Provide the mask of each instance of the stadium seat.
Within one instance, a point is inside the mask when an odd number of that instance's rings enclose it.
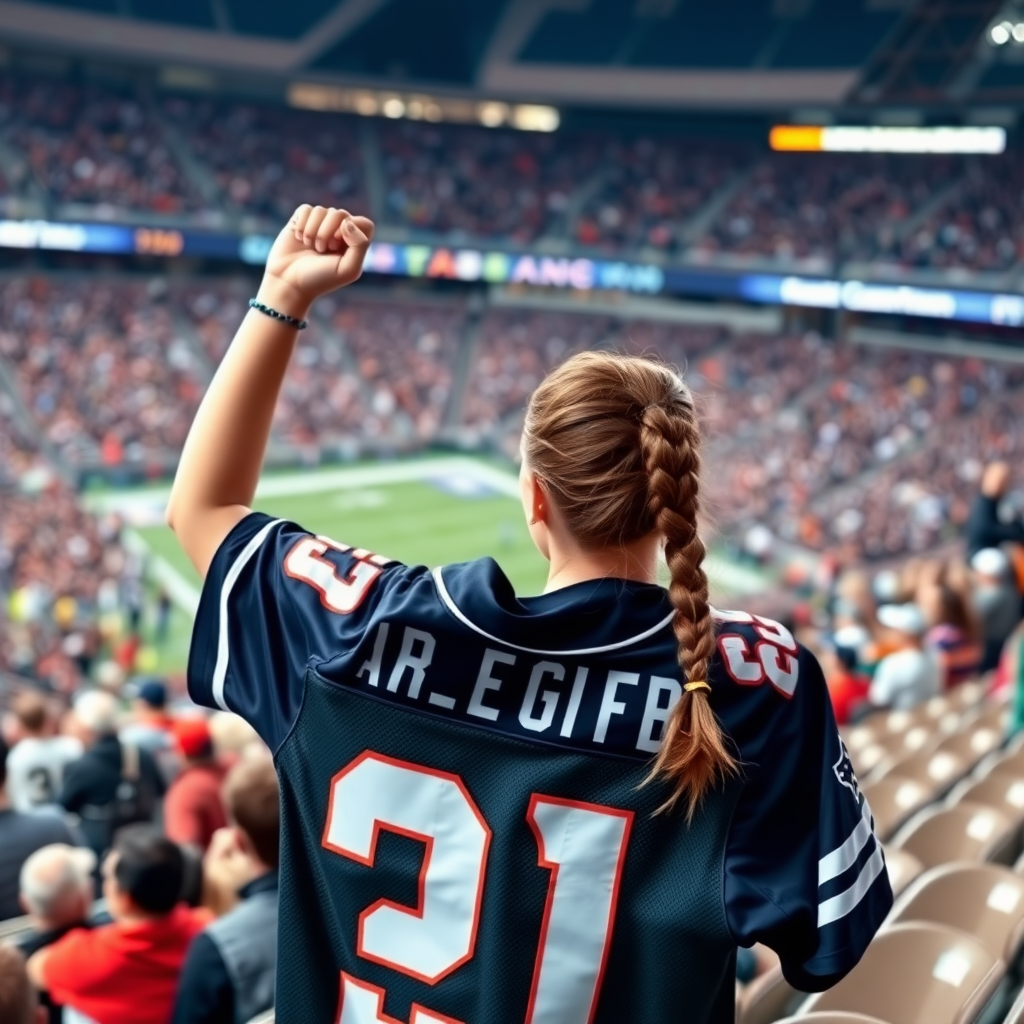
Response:
[[[926,869],[957,861],[979,862],[1008,858],[1012,851],[1014,828],[1012,821],[1000,811],[989,807],[962,802],[952,807],[930,807],[920,812],[899,831],[893,840],[894,845],[914,855]]]
[[[988,755],[999,749],[1003,738],[1002,733],[992,728],[985,726],[972,725],[968,729],[943,738],[936,748],[937,751],[945,751],[960,757],[971,769]]]
[[[947,695],[952,707],[957,708],[963,711],[977,706],[985,699],[986,685],[982,680],[974,680],[959,685],[952,688]]]
[[[887,845],[884,850],[887,872],[894,896],[898,896],[915,878],[924,872],[924,867],[916,857],[904,850]]]
[[[1024,750],[1013,752],[1008,751],[1003,754],[996,754],[990,759],[986,759],[985,766],[986,774],[996,772],[1006,775],[1015,775],[1024,779]]]
[[[934,749],[943,737],[927,724],[916,724],[899,733],[883,733],[876,736],[871,743],[851,753],[851,759],[858,776],[868,777],[876,767],[893,758],[903,758],[919,752]]]
[[[839,1012],[815,1012],[796,1017],[788,1017],[777,1022],[777,1024],[888,1024],[873,1017],[855,1013]]]
[[[794,1012],[806,996],[792,987],[784,977],[780,966],[776,966],[755,978],[746,986],[737,1004],[736,1024],[772,1024],[787,1013]]]
[[[945,793],[967,773],[969,766],[961,757],[949,751],[925,751],[903,757],[892,757],[880,764],[872,774],[871,781],[877,781],[891,774],[918,781],[929,789],[934,799]]]
[[[1024,938],[1024,879],[1004,867],[988,864],[949,864],[930,870],[915,880],[898,900],[888,920],[889,925],[917,921],[945,925],[973,936],[986,945],[993,954],[1008,963],[1013,962]]]
[[[1024,778],[1013,774],[1005,775],[998,771],[993,771],[979,780],[970,778],[963,780],[951,793],[948,801],[950,805],[962,802],[994,807],[1003,812],[1014,824],[1018,845],[1024,825]]]
[[[915,923],[895,925],[882,931],[870,945],[861,961],[846,977],[830,990],[810,997],[801,1009],[806,1013],[824,1011],[861,1013],[894,1024],[970,1024],[995,991],[1005,973],[1005,964],[978,939],[945,926]]]
[[[865,783],[861,788],[873,814],[876,835],[883,841],[888,840],[907,819],[931,801],[931,790],[919,781],[893,774],[877,781]]]

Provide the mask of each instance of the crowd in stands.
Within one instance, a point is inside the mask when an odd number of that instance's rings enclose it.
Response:
[[[0,731],[0,923],[19,918],[11,939],[0,945],[0,1013],[6,1024],[73,1021],[101,1024],[212,1024],[252,1019],[274,1006],[279,846],[279,789],[269,752],[248,725],[226,711],[208,718],[174,697],[160,679],[140,679],[123,688],[85,688],[68,703],[29,688],[14,692]],[[15,1010],[38,1006],[42,1012],[15,1016]],[[22,978],[21,987],[12,986],[12,972]]]
[[[1012,732],[1024,729],[1024,661],[1018,656],[1024,635],[1024,520],[1000,516],[1000,503],[1009,485],[1010,467],[1001,461],[988,464],[969,504],[961,545],[954,554],[910,559],[898,569],[884,569],[873,574],[858,566],[843,568],[832,562],[820,618],[830,629],[817,638],[840,725],[855,721],[875,707],[909,710],[964,683],[991,672],[991,692],[1005,694],[1013,705]]]
[[[567,145],[556,136],[501,130],[407,123],[383,124],[380,130],[381,167],[386,191],[387,215],[409,228],[441,233],[455,232],[464,237],[530,243],[551,230],[565,213],[574,190],[595,173],[604,156],[597,140],[583,135]]]
[[[17,165],[29,195],[40,192],[53,202],[96,206],[101,217],[121,209],[165,214],[188,214],[202,208],[201,196],[174,158],[151,106],[142,98],[104,86],[0,77],[0,139],[25,162]]]
[[[219,196],[228,211],[262,217],[276,224],[289,217],[300,203],[350,207],[354,210],[367,208],[361,150],[354,119],[337,116],[332,117],[265,104],[172,98],[163,103],[162,111],[216,183]]]
[[[90,460],[116,465],[126,459],[141,462],[157,459],[182,445],[201,393],[192,353],[176,332],[171,310],[142,283],[85,277],[64,279],[19,275],[0,282],[0,353],[12,367],[24,403],[39,424],[43,435],[70,465]]]
[[[806,261],[822,270],[845,260],[874,260],[910,268],[1004,271],[1020,260],[1024,243],[1024,163],[1018,153],[982,158],[817,154],[770,154],[751,143],[728,144],[699,138],[564,129],[551,134],[384,119],[293,109],[267,101],[144,95],[109,85],[7,75],[0,77],[0,200],[45,196],[49,203],[94,207],[97,218],[158,213],[211,222],[238,216],[268,230],[305,202],[369,210],[372,191],[381,207],[372,211],[383,225],[489,243],[531,244],[546,236],[613,253],[641,253],[646,250],[707,260],[718,255]],[[735,184],[736,192],[709,225],[692,227],[694,217]]]
[[[929,549],[955,535],[966,519],[968,499],[985,459],[1018,457],[1024,449],[1024,370],[1015,364],[831,342],[814,335],[733,335],[723,329],[578,313],[492,307],[477,316],[460,300],[368,289],[363,295],[326,300],[317,307],[290,366],[275,419],[274,438],[317,459],[367,446],[400,451],[432,440],[450,422],[516,455],[521,409],[546,372],[573,352],[601,346],[657,356],[685,369],[696,394],[709,443],[710,493],[718,527],[734,539],[752,528],[766,529],[782,541],[822,552],[840,546],[874,560]],[[0,445],[8,482],[26,479],[55,455],[68,467],[164,471],[176,459],[206,381],[244,315],[252,284],[240,278],[180,281],[25,275],[0,282],[0,353],[17,388],[18,403],[0,391]],[[452,394],[459,366],[462,391]]]

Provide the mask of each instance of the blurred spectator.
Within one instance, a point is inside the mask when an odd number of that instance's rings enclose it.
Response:
[[[74,928],[90,928],[89,919],[93,893],[93,873],[96,867],[95,855],[87,849],[55,844],[40,849],[26,860],[20,875],[20,897],[23,908],[31,917],[32,929],[16,938],[16,945],[27,958],[53,944]],[[47,1011],[50,1024],[62,1024],[64,1008],[51,1000],[48,993],[43,993],[40,1000]]]
[[[883,605],[877,612],[878,623],[886,630],[892,653],[886,654],[877,665],[869,691],[869,699],[873,705],[897,710],[909,709],[940,693],[942,672],[937,656],[931,650],[924,648],[923,637],[926,630],[926,622],[919,609],[913,604]]]
[[[194,846],[204,851],[208,848],[214,833],[227,824],[221,792],[225,771],[215,756],[214,745],[208,722],[203,718],[184,718],[175,723],[174,731],[177,745],[185,766],[167,791],[164,808],[164,822],[166,834],[175,842]]]
[[[48,991],[53,1000],[90,1019],[105,1024],[165,1024],[170,1016],[178,977],[190,943],[209,921],[208,911],[186,907],[178,902],[183,882],[183,861],[180,849],[151,826],[139,824],[121,830],[103,866],[103,891],[113,922],[90,930],[76,929],[29,958],[29,976],[39,988]]]
[[[248,750],[257,749],[267,751],[254,728],[240,716],[231,712],[219,711],[212,714],[208,721],[217,759],[228,768],[232,767],[240,760],[244,759]]]
[[[279,789],[275,769],[269,757],[236,765],[225,782],[224,797],[230,816],[229,843],[219,843],[207,858],[241,860],[239,905],[208,927],[193,943],[184,966],[171,1024],[243,1024],[274,1005],[278,898],[279,826]]]
[[[174,736],[174,721],[167,711],[168,696],[166,683],[158,679],[144,679],[138,682],[132,709],[132,721],[120,729],[119,738],[122,743],[133,744],[151,753],[169,783],[178,769],[176,747]]]
[[[74,737],[55,735],[55,724],[50,714],[47,701],[41,694],[27,690],[20,693],[13,699],[11,707],[17,728],[18,739],[7,759],[7,793],[15,810],[27,812],[40,807],[54,804],[61,790],[65,767],[83,755],[83,745]]]
[[[0,1020],[5,1024],[46,1024],[48,1018],[46,1012],[39,1004],[37,994],[30,981],[26,969],[25,958],[19,950],[11,946],[0,945]]]
[[[980,630],[971,608],[960,594],[947,583],[934,583],[921,588],[918,597],[918,603],[929,627],[925,637],[925,643],[937,653],[943,670],[944,688],[948,688],[973,679],[978,675],[982,661],[983,650],[980,640]]]
[[[983,673],[997,666],[1004,644],[1021,619],[1021,596],[1012,578],[1010,560],[1000,548],[984,548],[973,555],[970,564],[974,574],[974,609],[981,623],[983,650],[980,669]]]
[[[965,530],[968,559],[984,548],[996,548],[1004,542],[1024,543],[1024,524],[1018,519],[1005,523],[999,517],[999,506],[1009,487],[1010,479],[1010,466],[1004,462],[994,462],[986,467],[982,477],[980,490],[973,500]]]
[[[124,825],[152,820],[159,800],[165,792],[165,784],[153,758],[146,749],[119,742],[117,734],[117,703],[111,695],[100,691],[88,691],[75,700],[74,712],[87,748],[83,756],[67,768],[59,801],[67,812],[78,815],[87,844],[100,858],[110,847],[114,836]]]
[[[849,625],[838,629],[823,653],[821,661],[837,724],[844,725],[854,720],[859,710],[867,704],[870,684],[868,677],[858,670],[859,652],[868,645],[870,637],[861,626]]]
[[[74,846],[74,839],[62,817],[46,813],[24,813],[13,809],[6,791],[6,765],[8,749],[4,740],[0,737],[0,921],[22,915],[19,897],[19,876],[25,861],[36,851],[55,842]]]

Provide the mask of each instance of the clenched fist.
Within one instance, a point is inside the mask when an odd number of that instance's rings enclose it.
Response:
[[[300,207],[279,234],[270,251],[260,292],[260,301],[292,317],[303,318],[315,298],[352,283],[361,276],[364,258],[374,233],[374,223],[367,218],[351,215],[347,210],[305,205]]]

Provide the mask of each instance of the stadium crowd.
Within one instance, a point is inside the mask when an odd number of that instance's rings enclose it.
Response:
[[[461,300],[371,289],[354,299],[328,300],[316,310],[288,372],[275,420],[275,439],[314,460],[356,453],[360,446],[401,451],[435,440],[446,425],[516,456],[520,414],[526,399],[548,370],[573,352],[600,346],[656,355],[684,369],[698,394],[715,472],[710,488],[721,510],[715,521],[733,539],[754,528],[768,530],[781,541],[822,552],[839,546],[871,560],[924,551],[953,537],[962,528],[983,461],[1020,455],[1024,371],[1014,364],[825,341],[814,334],[786,336],[739,335],[717,328],[591,314],[491,307],[478,314]],[[244,279],[182,280],[72,277],[35,275],[9,278],[0,285],[0,354],[17,389],[18,406],[5,394],[0,436],[8,482],[29,478],[52,457],[81,474],[99,466],[109,473],[160,473],[173,464],[208,376],[225,351],[252,288]]]
[[[381,119],[290,109],[269,102],[129,94],[113,86],[8,75],[0,76],[0,202],[43,197],[51,208],[75,203],[75,216],[116,217],[161,213],[210,224],[238,216],[255,226],[277,223],[302,201],[369,209],[371,176],[381,182],[377,219],[385,225],[486,243],[531,244],[546,235],[612,254],[652,250],[699,260],[730,257],[807,261],[820,270],[846,260],[873,260],[899,267],[1004,272],[1024,254],[1024,219],[1021,214],[1024,165],[1018,153],[986,158],[765,153],[751,144],[567,129],[551,134]],[[694,227],[694,218],[718,195],[728,200],[722,211]]]

